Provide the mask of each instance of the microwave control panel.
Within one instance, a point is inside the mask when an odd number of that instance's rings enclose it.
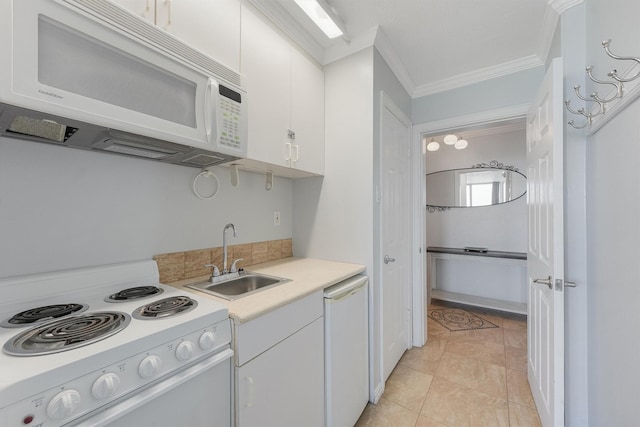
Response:
[[[220,103],[220,108],[222,117],[219,138],[220,143],[234,149],[240,149],[243,138],[242,131],[242,98],[241,94],[222,85],[219,85]]]

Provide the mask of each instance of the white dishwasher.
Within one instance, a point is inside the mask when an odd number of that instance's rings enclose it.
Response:
[[[325,339],[325,418],[327,427],[349,427],[355,424],[368,402],[369,390],[368,298],[368,277],[358,275],[337,284],[325,290],[324,297]]]

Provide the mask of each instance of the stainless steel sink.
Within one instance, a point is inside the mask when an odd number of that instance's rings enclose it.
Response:
[[[265,289],[273,287],[290,281],[289,279],[249,272],[244,272],[238,276],[212,284],[210,281],[197,283],[189,285],[187,287],[219,297],[229,300],[235,300],[242,297],[247,296]]]

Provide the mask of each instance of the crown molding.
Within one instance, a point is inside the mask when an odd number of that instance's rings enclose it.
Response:
[[[538,57],[546,61],[549,54],[560,15],[551,5],[548,5],[545,10],[542,26],[538,42]]]
[[[415,89],[416,85],[396,51],[391,44],[383,30],[379,27],[375,40],[375,47],[384,59],[396,77],[407,92],[411,96]]]
[[[424,134],[435,134],[443,132],[459,130],[466,127],[483,126],[512,120],[525,118],[531,104],[522,104],[504,108],[497,109],[466,115],[425,123],[414,125],[414,133],[419,135]]]
[[[577,5],[582,4],[584,0],[548,0],[548,6],[554,10],[557,14],[561,14],[568,9]]]
[[[419,86],[414,91],[412,97],[416,98],[477,83],[521,71],[537,67],[544,65],[544,62],[536,55],[529,55],[529,56],[494,66],[465,73],[449,78]]]
[[[334,44],[325,49],[324,54],[320,62],[323,66],[348,56],[363,49],[374,45],[378,30],[377,26],[356,37],[351,38],[349,42]]]

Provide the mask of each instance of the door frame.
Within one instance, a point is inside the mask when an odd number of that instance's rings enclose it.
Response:
[[[415,202],[413,220],[414,251],[413,276],[413,287],[412,291],[413,299],[412,331],[413,345],[420,348],[427,342],[426,315],[427,290],[426,285],[426,251],[428,244],[428,236],[426,232],[426,188],[424,155],[426,150],[423,146],[422,135],[426,134],[441,133],[467,127],[491,124],[516,119],[525,119],[531,104],[523,104],[505,108],[491,110],[442,120],[413,125],[413,167],[414,173],[413,198]]]

